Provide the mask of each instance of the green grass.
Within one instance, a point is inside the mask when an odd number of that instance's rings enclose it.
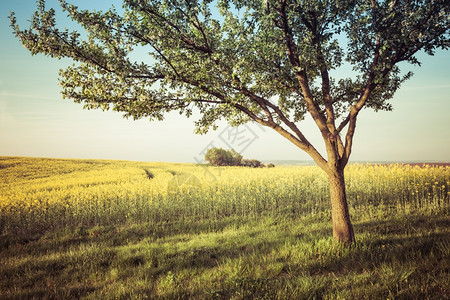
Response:
[[[109,298],[120,299],[171,298],[282,299],[446,299],[449,294],[450,238],[449,233],[450,223],[446,211],[427,215],[423,213],[386,215],[377,210],[372,212],[378,216],[374,219],[367,212],[354,220],[357,244],[349,249],[334,244],[331,238],[330,220],[326,214],[293,219],[266,217],[249,220],[227,218],[220,221],[190,221],[159,224],[136,224],[117,226],[100,226],[48,232],[40,236],[1,236],[0,297],[16,299],[31,298],[65,299],[85,297],[91,299]]]
[[[83,178],[97,165],[108,170],[136,166],[139,172],[130,171],[131,198],[112,198],[106,202],[97,199],[95,203],[79,202],[80,207],[59,208],[58,204],[34,206],[35,215],[31,218],[12,204],[0,212],[0,299],[323,299],[448,299],[450,294],[450,226],[447,170],[356,167],[348,173],[348,189],[351,215],[357,242],[349,249],[332,241],[331,216],[322,179],[315,176],[315,170],[308,169],[308,173],[287,168],[297,183],[303,180],[302,189],[283,181],[269,190],[262,179],[270,175],[269,171],[234,169],[230,171],[264,175],[255,179],[251,192],[246,185],[207,197],[208,186],[194,194],[159,196],[148,203],[149,196],[131,193],[143,183],[156,181],[162,175],[170,179],[177,174],[193,173],[196,169],[191,166],[98,161],[43,161],[51,170],[45,175],[32,159],[13,160],[17,170],[27,170],[18,174],[12,168],[12,160],[4,159],[0,174],[8,182],[28,188],[38,196],[62,192],[66,180],[81,193],[90,189],[104,191],[114,187],[107,178],[103,189],[100,181],[85,187],[76,186],[77,179],[69,181],[65,176]],[[285,174],[283,169],[275,168],[279,175]],[[76,193],[69,195],[76,200]],[[9,191],[4,184],[3,191]]]

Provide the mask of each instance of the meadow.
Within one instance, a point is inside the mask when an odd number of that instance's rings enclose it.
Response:
[[[449,299],[450,237],[449,201],[450,170],[448,166],[426,166],[353,164],[345,169],[349,205],[357,242],[351,249],[333,243],[327,177],[317,166],[278,166],[274,168],[217,167],[191,164],[94,160],[76,160],[6,157],[0,157],[0,299],[155,299]]]

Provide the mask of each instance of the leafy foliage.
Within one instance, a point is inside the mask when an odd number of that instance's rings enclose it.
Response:
[[[205,160],[209,162],[211,165],[218,166],[240,166],[257,168],[262,167],[266,167],[261,161],[254,159],[243,159],[243,156],[238,153],[233,149],[227,150],[220,148],[211,148],[207,150],[205,156]],[[268,167],[274,167],[274,164],[269,164]]]
[[[242,156],[233,149],[229,150],[227,150],[220,148],[211,148],[209,149],[208,149],[205,155],[205,160],[209,162],[211,165],[220,166],[237,166],[241,165],[242,161]]]
[[[266,166],[260,161],[255,159],[244,159],[242,163],[243,166],[246,166],[256,168],[262,167]]]

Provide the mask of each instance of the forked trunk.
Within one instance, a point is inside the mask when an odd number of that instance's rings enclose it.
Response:
[[[332,214],[333,236],[336,241],[344,243],[348,245],[352,244],[355,241],[353,228],[350,219],[346,196],[344,176],[344,171],[337,168],[328,174],[329,179],[330,195],[332,210]]]

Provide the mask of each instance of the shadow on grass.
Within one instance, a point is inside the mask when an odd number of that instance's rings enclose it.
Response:
[[[217,220],[191,220],[171,222],[127,224],[116,224],[108,226],[98,226],[69,228],[51,231],[47,230],[28,232],[13,232],[6,234],[0,235],[0,251],[3,257],[14,256],[19,252],[22,254],[55,253],[68,248],[90,243],[104,243],[109,246],[116,247],[134,243],[147,239],[151,241],[155,241],[163,239],[172,239],[172,242],[181,241],[186,238],[185,235],[195,235],[203,233],[216,232],[220,232],[227,228],[241,226],[246,224],[250,221],[239,217],[229,217]]]
[[[157,281],[167,277],[172,273],[200,274],[207,271],[224,272],[223,266],[229,263],[235,268],[239,268],[236,278],[209,287],[213,296],[226,298],[238,291],[250,296],[254,293],[263,296],[274,296],[276,291],[291,285],[300,285],[299,280],[309,280],[310,288],[303,296],[319,298],[336,284],[330,278],[340,278],[340,287],[364,291],[371,285],[373,295],[387,297],[386,288],[392,288],[397,296],[403,287],[410,293],[412,288],[407,286],[407,279],[414,280],[425,287],[422,295],[446,293],[446,288],[439,284],[431,284],[432,279],[448,273],[449,254],[445,252],[450,242],[448,231],[450,220],[445,216],[416,216],[411,215],[371,221],[358,222],[354,225],[358,240],[356,246],[349,249],[329,246],[331,231],[329,222],[312,219],[283,219],[279,222],[273,220],[232,218],[210,221],[175,222],[155,225],[151,224],[140,224],[121,226],[95,227],[51,234],[23,243],[19,241],[4,241],[0,253],[5,261],[11,259],[11,263],[0,268],[0,288],[12,284],[22,288],[20,295],[36,297],[52,292],[43,287],[54,281],[60,285],[55,291],[59,297],[63,291],[68,291],[71,297],[83,297],[108,287],[109,274],[115,269],[121,281],[126,282],[135,278],[147,278],[153,282],[147,291],[153,291]],[[253,275],[254,264],[282,264],[278,272],[268,274],[267,279]],[[311,250],[297,255],[298,259],[279,253],[292,246],[289,251]],[[76,285],[73,278],[86,283],[93,273],[99,276],[97,283]],[[186,292],[188,296],[205,295],[199,286]],[[90,245],[84,254],[76,254],[77,249]],[[426,274],[430,279],[421,279],[422,274]],[[20,258],[29,255],[27,260]],[[226,273],[220,276],[232,276]]]
[[[448,230],[450,227],[450,221],[447,216],[416,216],[412,215],[401,218],[395,218],[362,222],[354,224],[354,228],[356,233],[356,245],[351,248],[338,253],[334,260],[326,264],[318,266],[313,262],[311,265],[311,270],[315,269],[319,272],[336,271],[342,270],[357,271],[360,266],[375,268],[381,264],[388,262],[397,261],[401,263],[409,262],[416,256],[426,256],[434,252],[439,251],[442,244],[450,243],[450,236]],[[324,234],[324,230],[316,232],[318,234]]]
[[[323,255],[311,260],[306,264],[290,266],[295,275],[305,274],[316,277],[335,278],[339,283],[334,284],[335,281],[330,281],[330,288],[342,291],[349,290],[353,292],[341,297],[361,298],[368,298],[372,299],[383,298],[445,299],[450,291],[448,284],[448,268],[450,261],[450,249],[449,221],[446,216],[436,216],[432,218],[425,216],[409,216],[356,223],[354,227],[357,234],[357,244],[351,249],[338,248],[332,256]]]

